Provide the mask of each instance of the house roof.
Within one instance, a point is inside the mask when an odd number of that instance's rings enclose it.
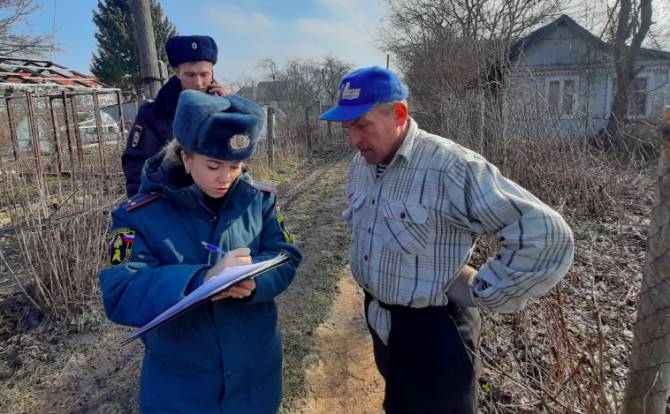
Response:
[[[528,49],[551,33],[554,29],[560,26],[566,26],[579,36],[593,48],[601,51],[606,54],[610,55],[614,55],[614,46],[605,42],[578,24],[573,19],[566,15],[562,15],[557,19],[550,23],[532,32],[523,38],[513,43],[508,54],[510,62],[513,62],[523,51]],[[659,60],[670,60],[670,52],[655,49],[641,48],[638,57],[642,59]]]
[[[47,60],[41,60],[26,58],[4,57],[0,56],[0,89],[55,88],[61,90],[73,90],[89,92],[98,91],[114,91],[118,90],[104,84],[91,75],[87,75]]]

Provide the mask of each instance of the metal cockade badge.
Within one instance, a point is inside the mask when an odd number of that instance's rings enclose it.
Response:
[[[249,136],[244,134],[235,134],[237,135],[233,135],[230,139],[230,147],[234,150],[240,150],[249,147],[251,140]]]

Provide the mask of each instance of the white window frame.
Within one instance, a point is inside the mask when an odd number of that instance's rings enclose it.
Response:
[[[577,113],[579,102],[578,96],[579,84],[579,76],[554,76],[546,78],[545,89],[545,96],[547,101],[547,105],[550,107],[549,97],[550,85],[553,82],[559,82],[559,94],[558,111],[556,115],[560,118],[567,118],[574,117]],[[574,101],[570,113],[563,113],[563,100],[565,96],[565,81],[572,81],[574,85],[574,92],[573,90]]]

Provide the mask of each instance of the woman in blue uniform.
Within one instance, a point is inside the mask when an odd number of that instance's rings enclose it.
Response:
[[[191,90],[180,93],[174,124],[175,141],[145,163],[140,193],[113,212],[110,245],[110,267],[99,272],[106,315],[116,323],[137,327],[145,324],[225,267],[268,259],[283,251],[291,257],[289,262],[250,281],[238,284],[202,305],[144,335],[145,353],[141,379],[140,406],[143,413],[276,413],[281,399],[281,346],[274,297],[287,289],[302,257],[277,219],[274,192],[267,186],[256,183],[242,169],[242,162],[253,154],[263,123],[263,110],[253,102],[234,95],[219,97]],[[212,243],[226,253],[212,252],[203,248],[202,242]]]

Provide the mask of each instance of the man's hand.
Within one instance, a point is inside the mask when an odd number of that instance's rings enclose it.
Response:
[[[447,293],[448,299],[462,306],[466,306],[470,307],[475,306],[472,300],[471,293],[475,280],[475,276],[477,272],[474,268],[466,265],[451,285]]]
[[[228,267],[242,265],[251,264],[252,262],[249,248],[240,248],[228,251],[218,263],[206,272],[203,283],[207,281]]]
[[[223,96],[227,93],[226,92],[223,86],[218,84],[213,83],[208,86],[207,93],[219,96]]]

